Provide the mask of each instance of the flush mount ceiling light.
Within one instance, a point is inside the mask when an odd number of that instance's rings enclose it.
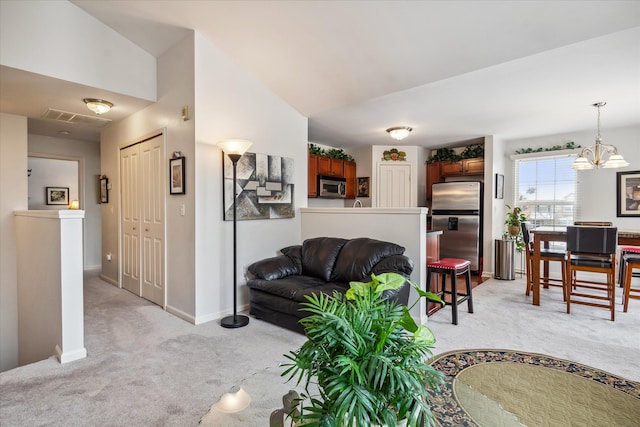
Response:
[[[600,108],[606,105],[606,102],[599,102],[592,105],[598,109],[597,128],[597,134],[595,140],[595,145],[582,149],[578,157],[572,165],[572,169],[581,170],[603,168],[616,168],[625,167],[629,165],[618,152],[615,146],[601,143],[600,128]]]
[[[99,115],[107,112],[113,107],[113,103],[105,100],[92,98],[84,98],[83,100],[89,109],[95,113]]]
[[[392,138],[397,140],[399,141],[407,137],[412,130],[412,128],[407,126],[400,126],[398,127],[393,127],[386,129],[386,131]]]

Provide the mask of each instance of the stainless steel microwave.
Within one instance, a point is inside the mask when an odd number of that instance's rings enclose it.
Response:
[[[346,198],[346,179],[342,178],[327,176],[318,176],[318,196],[325,198]]]

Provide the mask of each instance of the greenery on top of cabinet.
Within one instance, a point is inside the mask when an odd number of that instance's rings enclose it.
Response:
[[[470,144],[472,145],[467,145],[463,151],[459,156],[463,159],[474,158],[480,158],[484,157],[484,145],[480,144]]]
[[[312,154],[343,160],[353,162],[354,158],[349,154],[345,153],[343,149],[333,149],[325,150],[321,148],[314,144],[309,144],[309,153]]]
[[[451,148],[441,148],[436,150],[436,152],[431,159],[427,160],[427,163],[430,163],[440,161],[447,161],[452,163],[460,160],[461,156],[455,153],[455,151]]]
[[[478,158],[484,158],[484,144],[471,144],[466,146],[460,154],[457,154],[453,148],[443,148],[437,149],[435,154],[425,163],[429,163],[445,161],[452,163],[457,162],[463,159]]]

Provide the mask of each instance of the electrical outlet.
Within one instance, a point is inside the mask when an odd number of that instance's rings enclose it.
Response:
[[[112,261],[112,254],[110,253],[109,252],[106,256],[106,260],[110,262]]]

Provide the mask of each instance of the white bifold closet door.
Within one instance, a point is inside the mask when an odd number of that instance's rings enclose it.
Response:
[[[120,153],[121,188],[122,272],[122,286],[133,293],[164,307],[165,285],[165,209],[163,136],[159,135],[143,142],[122,149]]]

